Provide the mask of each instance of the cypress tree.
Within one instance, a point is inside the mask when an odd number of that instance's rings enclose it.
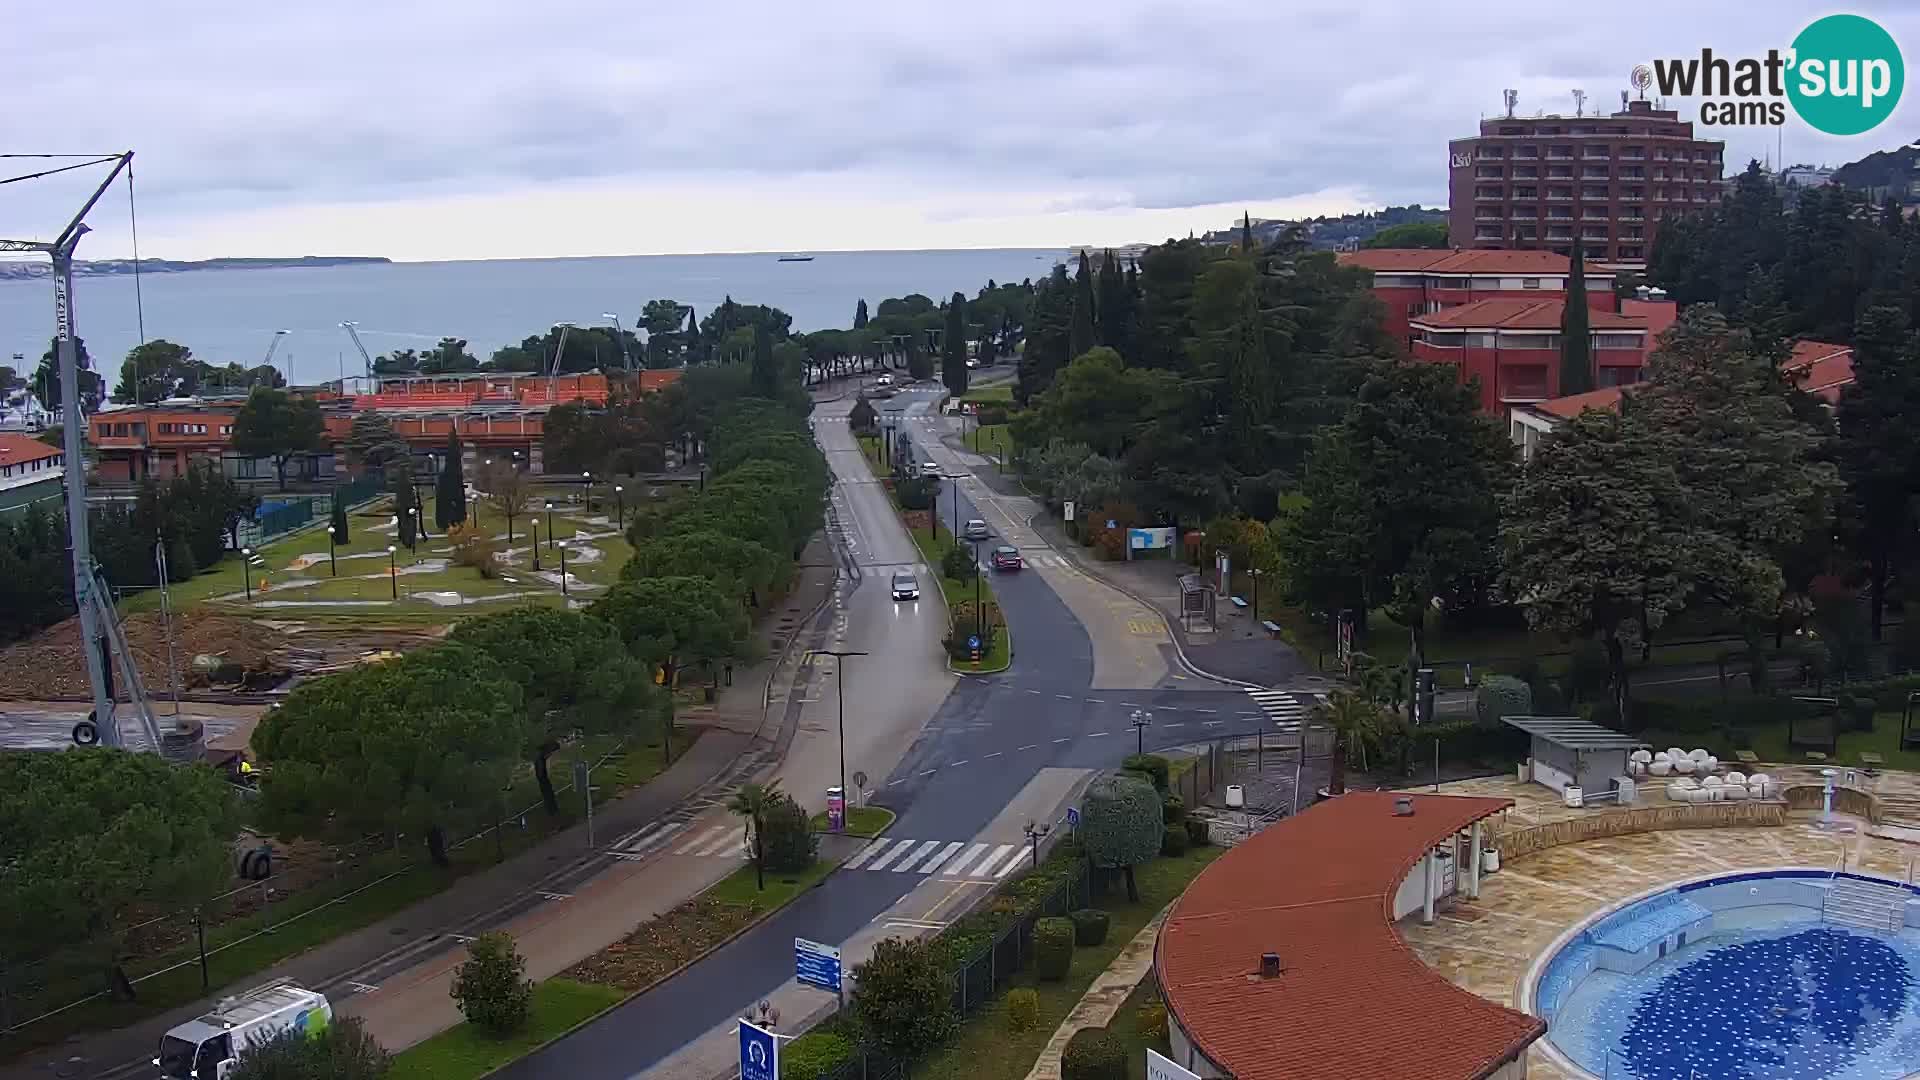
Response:
[[[411,474],[402,474],[396,481],[394,489],[394,506],[397,523],[397,542],[411,551],[416,546],[418,517],[414,512],[417,508],[414,497]]]
[[[349,521],[345,504],[336,497],[333,502],[330,523],[330,527],[336,544],[346,544],[349,539]]]
[[[1095,347],[1095,300],[1090,265],[1086,254],[1082,251],[1075,277],[1070,326],[1068,362]]]
[[[687,319],[687,328],[685,334],[684,364],[703,362],[705,358],[700,353],[702,340],[694,308],[689,304]]]
[[[750,392],[756,396],[771,399],[777,395],[779,379],[774,359],[771,335],[765,321],[757,321],[754,326],[753,342],[754,348],[750,378]]]
[[[1128,309],[1125,296],[1126,284],[1117,259],[1110,250],[1103,255],[1098,284],[1098,312],[1099,318],[1098,343],[1114,349],[1122,354],[1123,358],[1127,355],[1126,328]]]
[[[1584,276],[1584,254],[1582,242],[1577,237],[1572,248],[1561,331],[1561,363],[1559,396],[1583,393],[1593,389],[1590,324]]]
[[[1243,253],[1249,254],[1253,253],[1253,238],[1251,230],[1250,213],[1243,211],[1243,223],[1241,243]]]
[[[444,533],[451,525],[465,521],[467,517],[461,443],[456,431],[450,431],[445,451],[445,459],[436,483],[436,498],[435,521],[438,528]]]
[[[943,383],[952,394],[958,395],[966,393],[969,373],[966,367],[965,307],[966,301],[963,293],[955,292],[948,305],[946,324],[943,336],[943,356],[942,375]]]
[[[853,330],[862,330],[866,328],[869,322],[869,315],[867,303],[864,298],[858,300],[853,325]]]

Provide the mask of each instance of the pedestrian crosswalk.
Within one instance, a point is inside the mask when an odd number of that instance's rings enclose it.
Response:
[[[869,842],[842,865],[842,870],[915,874],[953,880],[990,881],[1004,879],[1017,870],[1027,850],[1023,844],[883,838]],[[741,823],[735,822],[696,828],[680,822],[656,823],[613,842],[608,852],[620,859],[639,860],[665,851],[673,855],[745,861],[752,854]]]
[[[1310,707],[1302,702],[1299,695],[1288,691],[1249,687],[1246,692],[1274,722],[1279,731],[1298,732],[1310,713]],[[1315,695],[1323,699],[1324,695]]]
[[[1069,557],[1053,552],[1022,549],[1020,553],[1022,557],[1023,566],[1029,568],[1041,567],[1072,568],[1075,564]],[[980,569],[989,572],[993,571],[990,558],[982,558],[979,562]],[[983,549],[988,542],[982,542]]]

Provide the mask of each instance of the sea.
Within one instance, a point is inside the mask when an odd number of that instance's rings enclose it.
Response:
[[[692,305],[701,318],[730,295],[736,302],[772,305],[790,313],[795,331],[850,327],[860,299],[876,310],[882,299],[919,293],[940,301],[958,291],[972,296],[990,280],[1000,283],[1043,278],[1066,255],[1055,249],[820,252],[809,262],[781,262],[775,254],[680,255],[366,264],[320,268],[185,271],[141,274],[138,295],[131,274],[76,277],[72,301],[75,329],[111,386],[127,352],[145,337],[184,344],[206,363],[256,365],[265,357],[276,330],[288,330],[273,359],[296,385],[361,373],[363,365],[341,322],[354,321],[369,352],[430,348],[443,337],[462,338],[483,361],[497,348],[544,332],[554,324],[608,325],[611,312],[630,330],[648,300],[665,298]],[[47,350],[54,326],[53,287],[48,279],[0,281],[0,361],[27,374]]]

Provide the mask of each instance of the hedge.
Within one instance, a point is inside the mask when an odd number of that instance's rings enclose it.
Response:
[[[1061,1080],[1127,1080],[1127,1051],[1124,1041],[1107,1029],[1090,1027],[1081,1029],[1073,1035],[1062,1052],[1061,1061]]]
[[[1189,847],[1204,847],[1211,843],[1210,829],[1206,820],[1189,816],[1183,824],[1187,834]]]
[[[1039,1008],[1037,991],[1031,988],[1016,988],[1008,992],[1006,1000],[1006,1014],[1008,1026],[1013,1032],[1023,1032],[1031,1029],[1038,1024]]]
[[[1071,911],[1068,916],[1074,927],[1076,944],[1080,946],[1097,946],[1104,942],[1109,931],[1110,917],[1106,911],[1098,909],[1088,908]]]
[[[1503,675],[1491,675],[1484,678],[1475,691],[1475,710],[1480,724],[1489,727],[1500,724],[1505,717],[1530,714],[1533,710],[1533,696],[1530,686],[1520,679]]]
[[[1135,754],[1126,756],[1121,765],[1122,771],[1143,773],[1153,784],[1157,791],[1165,793],[1170,787],[1170,763],[1166,757],[1155,754]]]
[[[1140,1039],[1151,1043],[1166,1043],[1169,1034],[1167,1010],[1163,1002],[1149,1001],[1138,1006],[1135,1015],[1135,1030]]]
[[[1043,980],[1056,981],[1064,979],[1070,971],[1075,943],[1075,924],[1067,918],[1050,917],[1038,920],[1035,924],[1033,934],[1035,970],[1038,977]]]
[[[831,1073],[855,1058],[855,1042],[847,1036],[830,1031],[818,1029],[785,1043],[780,1052],[780,1068],[782,1080],[815,1080]]]
[[[1163,801],[1163,823],[1170,826],[1179,824],[1187,818],[1187,812],[1184,800],[1176,795],[1170,795]]]
[[[1188,836],[1184,827],[1168,825],[1164,830],[1162,838],[1161,851],[1162,856],[1175,857],[1184,855],[1188,847]]]

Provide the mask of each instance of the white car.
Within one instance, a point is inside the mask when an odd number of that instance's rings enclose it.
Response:
[[[882,374],[875,379],[875,385],[880,386],[892,386],[894,381],[891,374]]]
[[[920,474],[924,477],[940,478],[942,474],[940,468],[936,463],[928,462],[923,462],[920,467]]]
[[[891,581],[891,594],[893,599],[897,601],[918,600],[919,594],[916,575],[909,571],[900,571],[893,574]]]

